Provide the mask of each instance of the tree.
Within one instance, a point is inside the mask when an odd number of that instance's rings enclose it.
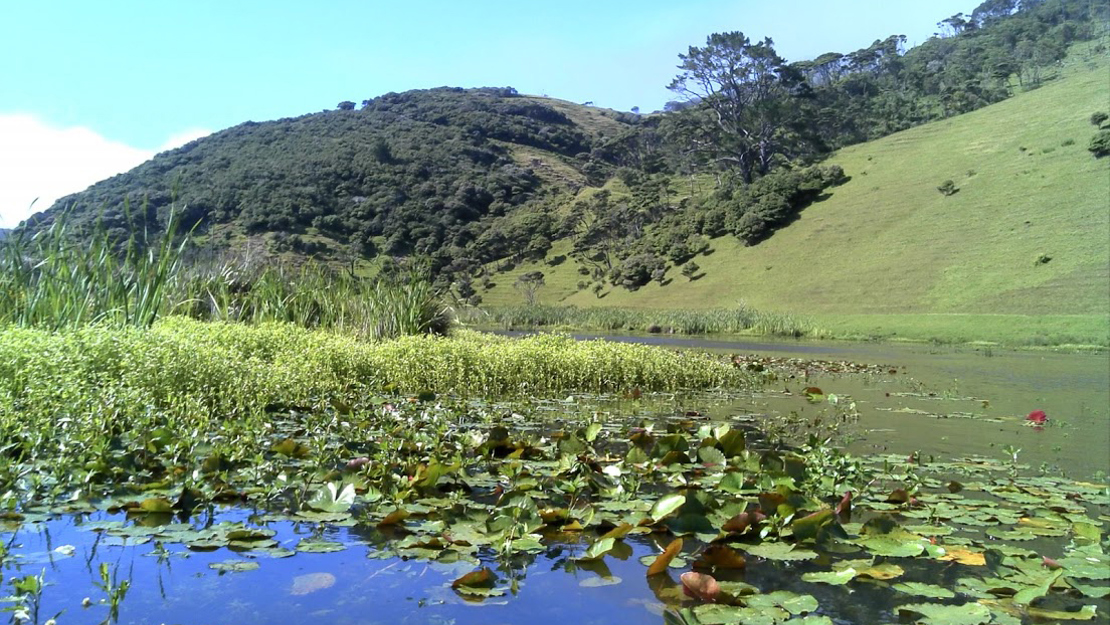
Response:
[[[712,162],[732,165],[738,168],[745,182],[751,182],[755,176],[769,172],[775,156],[783,151],[783,131],[790,119],[790,101],[792,89],[805,86],[801,72],[787,67],[784,60],[776,54],[770,37],[754,44],[742,32],[709,35],[705,48],[691,47],[686,55],[680,55],[682,71],[668,87],[690,102],[698,102],[702,114],[697,125],[700,132],[693,135],[694,149],[708,153]]]
[[[697,263],[693,261],[688,261],[682,270],[681,274],[688,279],[692,281],[700,269],[700,267]]]
[[[340,110],[349,111],[354,109],[356,105],[353,101],[342,101],[336,106]]]
[[[545,284],[544,274],[539,271],[533,271],[520,275],[514,284],[514,288],[521,292],[529,306],[534,306],[536,303],[536,294],[539,288]]]

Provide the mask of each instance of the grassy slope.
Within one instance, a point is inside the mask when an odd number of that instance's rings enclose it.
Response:
[[[633,294],[618,288],[602,298],[573,289],[579,279],[572,261],[558,267],[526,266],[497,279],[499,286],[484,295],[487,304],[520,303],[522,298],[511,289],[516,272],[540,268],[549,277],[540,298],[546,303],[661,308],[703,308],[728,306],[742,300],[759,309],[807,314],[838,334],[966,341],[980,339],[1016,343],[1110,343],[1110,159],[1097,160],[1085,149],[1095,129],[1088,121],[1092,112],[1106,109],[1110,94],[1107,58],[1093,60],[1078,52],[1056,81],[993,106],[843,150],[831,159],[852,177],[826,200],[808,208],[797,222],[756,247],[744,248],[731,236],[715,240],[713,254],[696,259],[706,276],[691,283],[672,270],[673,283],[663,287],[653,284]],[[961,190],[948,198],[937,191],[937,186],[950,178]],[[1035,261],[1042,253],[1053,259],[1045,265]]]

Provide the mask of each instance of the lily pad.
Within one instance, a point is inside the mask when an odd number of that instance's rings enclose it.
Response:
[[[946,599],[956,597],[955,593],[948,589],[935,585],[918,582],[900,582],[902,583],[893,584],[892,588],[903,593],[931,598]]]
[[[770,560],[783,561],[799,561],[808,560],[816,558],[818,554],[816,552],[796,547],[787,543],[777,542],[770,543],[762,543],[758,545],[749,545],[741,546],[740,548],[752,555]]]
[[[242,572],[256,570],[260,568],[260,564],[258,562],[246,560],[227,560],[208,564],[209,568],[223,572]]]
[[[992,618],[990,609],[983,605],[976,603],[967,603],[960,605],[949,605],[930,603],[919,603],[899,606],[896,611],[900,614],[905,613],[921,615],[920,622],[926,625],[985,625],[991,622]]]

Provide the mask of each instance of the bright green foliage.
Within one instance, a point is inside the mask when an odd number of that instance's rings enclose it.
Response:
[[[745,379],[730,365],[706,356],[662,350],[646,346],[598,341],[579,342],[568,337],[548,335],[511,339],[466,332],[449,339],[426,336],[404,337],[390,342],[368,343],[347,335],[301,329],[291,325],[266,323],[255,326],[199,322],[182,318],[166,318],[149,330],[113,329],[95,326],[57,333],[12,327],[0,331],[0,418],[7,427],[21,430],[53,421],[59,414],[95,418],[87,426],[98,427],[100,419],[121,419],[115,427],[151,434],[142,424],[169,416],[203,419],[229,419],[238,415],[253,415],[272,405],[329,405],[330,399],[346,400],[393,385],[413,394],[425,390],[466,394],[530,393],[576,389],[592,391],[710,387],[742,383]]]

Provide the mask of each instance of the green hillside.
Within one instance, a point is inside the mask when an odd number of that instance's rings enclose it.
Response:
[[[828,160],[844,168],[851,181],[831,190],[827,199],[808,207],[797,221],[756,246],[745,247],[731,235],[712,239],[712,253],[694,259],[705,276],[692,281],[673,272],[663,287],[654,282],[635,291],[606,288],[601,297],[575,286],[581,278],[573,261],[556,266],[539,263],[524,263],[483,294],[485,305],[520,304],[523,297],[512,287],[516,276],[528,271],[544,271],[546,284],[537,292],[542,303],[643,308],[713,308],[742,302],[759,309],[809,315],[820,325],[839,335],[896,336],[925,339],[1108,344],[1110,331],[1110,159],[1095,159],[1086,147],[1095,131],[1089,117],[1110,103],[1110,66],[1105,55],[1078,52],[1069,57],[1058,78],[1039,88],[985,108],[844,149]],[[951,179],[959,191],[946,197],[937,187]],[[550,256],[565,254],[570,243],[558,241]]]

